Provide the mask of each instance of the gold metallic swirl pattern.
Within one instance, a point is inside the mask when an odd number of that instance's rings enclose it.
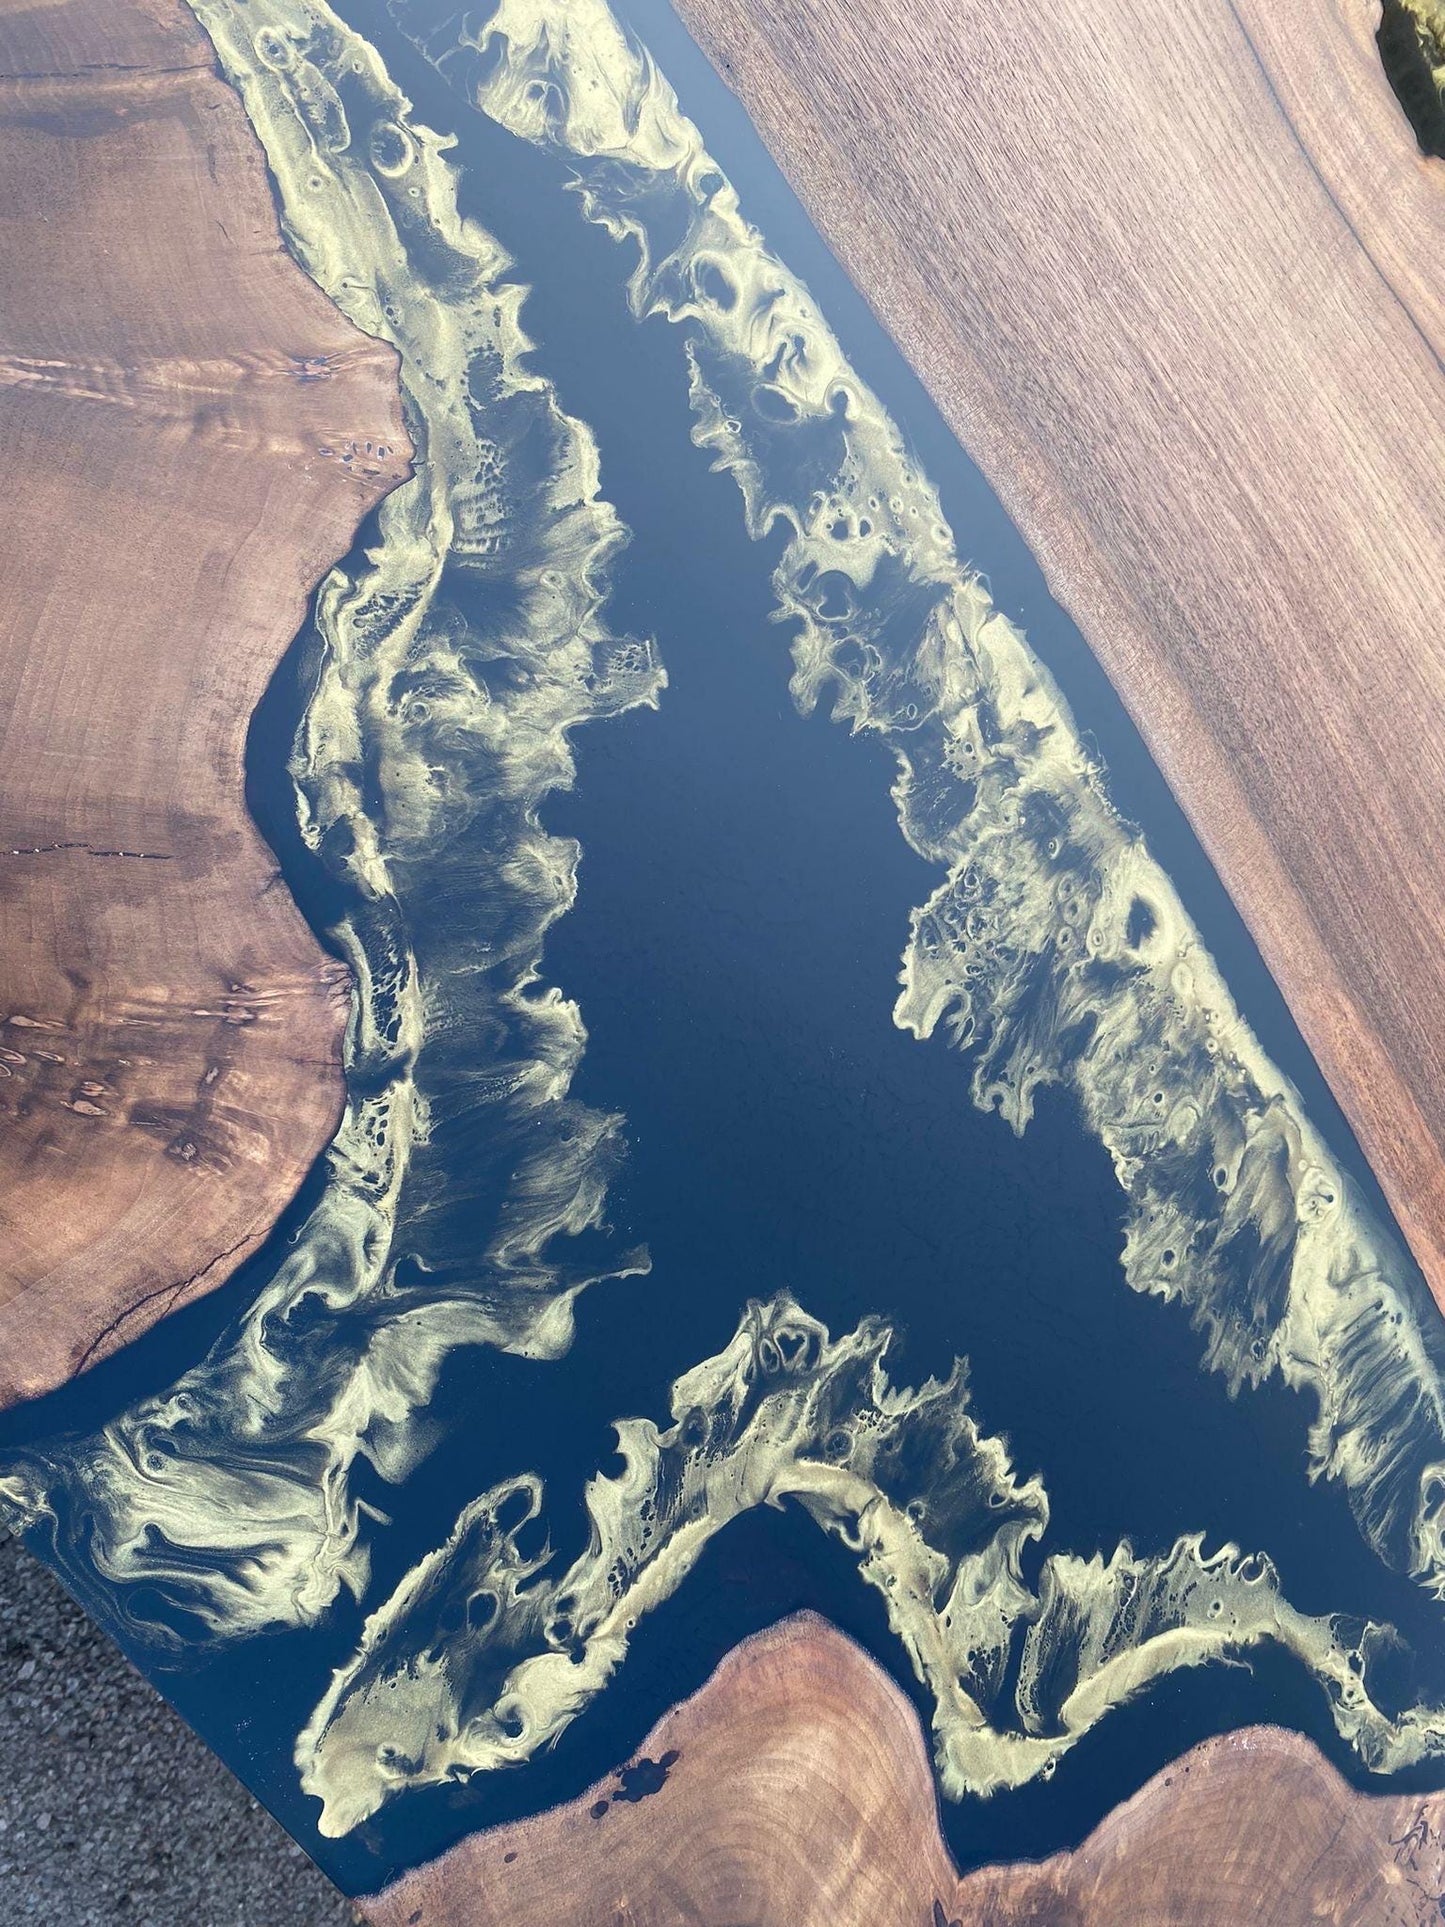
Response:
[[[1049,1502],[1041,1480],[1017,1478],[1002,1440],[982,1433],[970,1415],[964,1366],[915,1390],[891,1384],[884,1362],[892,1332],[875,1319],[837,1340],[786,1296],[749,1306],[730,1346],[676,1382],[667,1429],[634,1418],[616,1426],[623,1471],[588,1484],[589,1547],[568,1567],[519,1541],[541,1516],[542,1486],[531,1474],[502,1482],[466,1506],[448,1543],[418,1565],[367,1622],[359,1655],[339,1673],[296,1748],[303,1786],[322,1800],[321,1832],[343,1835],[397,1793],[520,1764],[551,1743],[607,1685],[639,1620],[681,1586],[712,1537],[749,1508],[795,1502],[857,1557],[860,1576],[883,1594],[890,1624],[934,1701],[935,1760],[942,1790],[955,1799],[1021,1785],[1043,1775],[1105,1714],[1169,1673],[1273,1642],[1296,1656],[1320,1682],[1338,1729],[1376,1769],[1405,1767],[1445,1747],[1445,1722],[1423,1711],[1392,1716],[1371,1698],[1371,1660],[1394,1643],[1388,1628],[1301,1615],[1283,1598],[1270,1560],[1185,1536],[1159,1557],[1137,1556],[1126,1542],[1107,1557],[1046,1556],[1035,1586],[1026,1582],[1022,1552],[1047,1533]]]
[[[579,1008],[537,977],[544,934],[575,897],[578,846],[541,828],[539,802],[572,782],[571,729],[655,701],[666,680],[651,643],[610,636],[600,610],[624,529],[599,493],[596,443],[531,367],[510,260],[482,227],[459,216],[448,142],[418,124],[375,53],[319,0],[197,0],[197,12],[266,149],[290,250],[350,319],[397,348],[416,473],[382,503],[370,544],[321,586],[310,643],[314,688],[292,759],[305,835],[350,906],[335,932],[358,985],[347,1045],[348,1102],[318,1205],[243,1322],[169,1392],[128,1412],[100,1433],[11,1468],[4,1489],[22,1520],[46,1518],[86,1550],[71,1569],[97,1612],[152,1644],[177,1643],[167,1619],[128,1620],[125,1598],[140,1591],[184,1616],[184,1637],[231,1638],[320,1618],[343,1585],[360,1594],[368,1571],[351,1471],[359,1457],[390,1481],[403,1478],[433,1439],[415,1420],[450,1352],[477,1343],[553,1358],[570,1343],[572,1300],[599,1272],[565,1253],[580,1233],[605,1234],[606,1185],[622,1154],[621,1121],[567,1096],[586,1038]],[[599,1275],[646,1270],[645,1251],[618,1251]]]
[[[912,923],[895,1020],[922,1039],[940,1029],[971,1058],[973,1101],[1023,1132],[1042,1085],[1067,1088],[1110,1158],[1127,1201],[1126,1280],[1179,1305],[1201,1334],[1205,1361],[1237,1390],[1275,1374],[1313,1400],[1308,1469],[1344,1483],[1363,1534],[1384,1559],[1445,1597],[1445,1330],[1410,1258],[1366,1206],[1241,1015],[1177,892],[1132,825],[1123,820],[1052,676],[959,555],[935,491],[800,282],[741,214],[738,197],[650,56],[601,0],[513,0],[440,18],[417,0],[389,0],[400,28],[475,106],[520,137],[567,158],[585,215],[638,252],[628,291],[637,317],[663,315],[684,332],[697,439],[738,482],[753,535],[782,530],[787,541],[773,577],[779,615],[793,631],[793,699],[805,714],[825,699],[852,731],[879,734],[897,757],[895,796],[907,841],[942,874]]]
[[[567,1096],[584,1035],[576,1008],[535,982],[542,932],[572,899],[577,849],[539,828],[537,801],[570,778],[569,728],[658,696],[663,675],[649,647],[607,638],[598,610],[619,528],[597,496],[596,448],[526,365],[516,290],[488,237],[459,217],[444,141],[416,125],[373,50],[316,0],[193,0],[266,146],[296,255],[350,316],[397,344],[419,456],[418,479],[387,502],[366,565],[335,575],[318,603],[317,684],[295,760],[307,837],[358,904],[341,933],[362,987],[352,1038],[353,1099],[322,1205],[241,1333],[176,1388],[51,1465],[11,1476],[84,1526],[105,1582],[161,1589],[219,1637],[318,1618],[343,1584],[364,1585],[353,1462],[404,1477],[428,1436],[418,1414],[451,1347],[481,1341],[554,1357],[587,1277],[548,1256],[557,1234],[599,1229],[620,1126]],[[401,28],[487,115],[571,164],[585,215],[637,249],[632,310],[676,322],[688,343],[695,439],[737,480],[752,535],[782,534],[775,602],[793,634],[793,698],[889,743],[902,832],[939,875],[903,955],[896,1022],[922,1039],[941,1029],[970,1059],[973,1101],[1025,1131],[1040,1087],[1062,1086],[1111,1158],[1127,1211],[1126,1281],[1180,1305],[1233,1393],[1276,1375],[1313,1399],[1309,1472],[1339,1480],[1380,1557],[1445,1596],[1445,1341],[1409,1260],[1369,1212],[1240,1014],[1172,884],[1122,817],[1051,676],[958,553],[935,492],[797,279],[767,247],[654,63],[599,0],[509,0],[473,17],[391,0]],[[486,1490],[381,1606],[297,1742],[297,1765],[331,1835],[349,1831],[393,1794],[529,1759],[605,1688],[640,1617],[682,1585],[711,1536],[750,1508],[792,1500],[852,1550],[932,1699],[939,1782],[955,1798],[1043,1775],[1099,1718],[1171,1670],[1278,1644],[1317,1678],[1341,1734],[1381,1771],[1438,1753],[1445,1725],[1433,1710],[1387,1708],[1373,1676],[1390,1630],[1301,1614],[1283,1598],[1270,1560],[1185,1536],[1159,1555],[1023,1556],[1048,1530],[1048,1497],[971,1418],[962,1366],[914,1391],[889,1382],[883,1320],[838,1338],[784,1297],[748,1308],[733,1343],[677,1382],[668,1424],[621,1422],[622,1473],[589,1484],[590,1546],[565,1568],[540,1545],[542,1485],[528,1472]],[[468,1103],[506,1154],[507,1197],[474,1272],[427,1238],[443,1218],[425,1157],[431,1136]],[[446,855],[468,824],[486,828],[481,875],[463,885]],[[482,634],[466,614],[480,582],[497,623]]]

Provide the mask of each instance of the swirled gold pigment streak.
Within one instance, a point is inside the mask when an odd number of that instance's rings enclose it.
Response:
[[[421,1449],[416,1414],[452,1345],[488,1341],[547,1356],[567,1342],[570,1299],[586,1281],[545,1256],[555,1234],[597,1227],[618,1127],[565,1095],[583,1036],[575,1009],[533,984],[542,932],[571,899],[576,850],[539,830],[537,800],[571,776],[567,729],[657,694],[662,675],[644,647],[608,643],[597,619],[602,577],[620,531],[597,497],[594,447],[525,365],[516,291],[488,237],[459,219],[442,141],[416,126],[373,51],[316,0],[194,0],[269,154],[293,248],[347,312],[400,347],[419,477],[388,503],[364,563],[333,578],[318,604],[318,684],[296,760],[309,839],[357,902],[341,931],[363,987],[352,1036],[353,1101],[322,1205],[241,1333],[175,1389],[61,1458],[12,1476],[21,1499],[84,1532],[104,1580],[156,1588],[220,1636],[313,1618],[365,1571],[349,1474],[357,1456],[398,1477]],[[1275,1372],[1316,1398],[1312,1469],[1341,1479],[1380,1554],[1442,1591],[1441,1492],[1445,1477],[1440,1334],[1396,1245],[1364,1213],[1297,1099],[1246,1028],[1167,879],[1115,811],[1050,677],[959,559],[934,493],[798,283],[766,248],[654,66],[597,0],[506,0],[482,25],[430,24],[396,0],[402,24],[505,127],[571,157],[588,215],[641,249],[630,297],[687,331],[697,438],[738,480],[753,533],[782,526],[778,611],[796,627],[793,692],[891,743],[904,833],[944,878],[913,924],[897,1020],[922,1037],[943,1023],[974,1056],[974,1097],[1024,1130],[1039,1085],[1065,1084],[1112,1158],[1129,1210],[1128,1281],[1183,1304],[1234,1390]],[[1389,1633],[1301,1615],[1283,1599],[1270,1563],[1182,1538],[1163,1556],[1047,1557],[1030,1583],[1021,1556],[1047,1529],[1047,1497],[970,1418],[962,1372],[913,1392],[888,1383],[881,1322],[837,1340],[785,1298],[749,1309],[734,1344],[677,1383],[670,1426],[622,1423],[623,1473],[590,1484],[591,1546],[563,1572],[517,1540],[542,1505],[533,1475],[494,1486],[379,1609],[298,1743],[297,1762],[332,1834],[346,1831],[394,1792],[530,1758],[605,1686],[640,1616],[681,1585],[710,1536],[749,1507],[792,1498],[855,1553],[934,1700],[939,1777],[952,1795],[1021,1783],[1050,1767],[1101,1715],[1168,1671],[1276,1642],[1321,1683],[1339,1729],[1373,1766],[1392,1770],[1441,1749],[1439,1717],[1380,1705],[1373,1662]],[[510,1187],[479,1261],[434,1246],[428,1138],[467,1104],[487,1108],[478,1142],[505,1144]],[[459,830],[484,817],[487,854],[471,895],[426,918]],[[451,587],[485,583],[495,626],[478,632]]]
[[[896,801],[907,840],[945,874],[913,921],[896,1019],[922,1039],[940,1027],[973,1058],[973,1100],[1024,1131],[1041,1085],[1067,1087],[1111,1158],[1128,1206],[1125,1270],[1130,1286],[1179,1303],[1202,1334],[1206,1362],[1236,1390],[1275,1374],[1314,1399],[1310,1468],[1344,1483],[1362,1531],[1383,1558],[1445,1595],[1445,1333],[1410,1259],[1361,1202],[1286,1080],[1251,1033],[1170,881],[1108,799],[1104,779],[1051,676],[958,554],[937,497],[878,399],[859,378],[805,288],[741,215],[737,196],[651,58],[600,0],[518,0],[438,18],[431,3],[390,0],[401,29],[476,107],[519,136],[569,160],[586,216],[639,250],[629,296],[637,316],[663,315],[683,330],[691,360],[695,437],[737,481],[752,533],[786,532],[774,580],[779,616],[793,626],[793,698],[805,713],[825,697],[853,730],[880,734],[897,756]]]
[[[418,124],[372,49],[319,2],[196,0],[195,9],[264,144],[293,254],[350,319],[398,347],[417,475],[384,501],[372,545],[322,585],[311,642],[316,683],[293,759],[306,837],[351,905],[336,933],[358,981],[347,1054],[349,1102],[318,1207],[241,1327],[175,1387],[90,1438],[13,1469],[5,1484],[20,1513],[87,1547],[68,1567],[110,1621],[139,1587],[218,1638],[317,1619],[344,1584],[359,1592],[367,1574],[350,1474],[359,1456],[390,1480],[405,1476],[426,1442],[414,1419],[449,1351],[481,1342],[544,1358],[567,1347],[573,1299],[595,1273],[557,1255],[560,1240],[602,1229],[606,1182],[621,1153],[620,1122],[566,1095],[586,1038],[577,1006],[535,981],[544,932],[573,900],[577,846],[540,828],[538,802],[573,781],[570,729],[656,699],[665,679],[649,643],[611,640],[599,616],[610,560],[625,536],[599,489],[596,444],[530,367],[510,261],[480,226],[459,217],[448,143]],[[646,1254],[621,1252],[603,1274],[646,1268]],[[165,1626],[129,1620],[134,1636],[164,1641]]]
[[[396,1793],[521,1763],[557,1738],[622,1663],[636,1622],[682,1585],[712,1536],[749,1508],[794,1501],[856,1556],[861,1576],[884,1595],[890,1623],[934,1701],[935,1758],[942,1787],[953,1799],[1015,1786],[1045,1774],[1101,1717],[1166,1674],[1273,1642],[1296,1656],[1320,1682],[1339,1730],[1376,1769],[1403,1767],[1445,1747],[1445,1721],[1423,1710],[1392,1716],[1371,1699],[1373,1658],[1392,1643],[1387,1629],[1301,1615],[1282,1598],[1271,1562],[1183,1537],[1162,1557],[1136,1556],[1126,1542],[1107,1559],[1048,1555],[1035,1587],[1025,1581],[1022,1551],[1046,1533],[1050,1509],[1042,1481],[1016,1477],[1003,1442],[980,1432],[969,1411],[963,1366],[916,1391],[891,1385],[884,1364],[891,1331],[876,1320],[837,1340],[787,1297],[749,1306],[733,1342],[673,1386],[669,1427],[631,1419],[616,1427],[623,1471],[589,1483],[590,1546],[570,1567],[520,1549],[517,1537],[542,1509],[541,1481],[529,1475],[497,1485],[466,1507],[449,1542],[415,1568],[367,1623],[360,1652],[334,1683],[297,1747],[304,1787],[323,1801],[322,1833],[345,1834]]]

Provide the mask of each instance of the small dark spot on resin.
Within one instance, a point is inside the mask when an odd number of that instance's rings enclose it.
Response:
[[[532,1515],[533,1505],[532,1495],[526,1487],[518,1487],[506,1495],[497,1507],[494,1515],[498,1530],[505,1535],[513,1533]]]
[[[548,1549],[548,1529],[546,1520],[539,1514],[535,1513],[529,1518],[524,1520],[511,1534],[513,1548],[519,1560],[529,1564],[544,1557]],[[519,1584],[519,1590],[524,1589],[532,1582],[525,1577]]]
[[[595,1820],[602,1818],[608,1812],[610,1803],[607,1799],[600,1799],[591,1806],[590,1811],[591,1817]]]
[[[722,267],[714,261],[704,258],[698,262],[694,272],[694,281],[699,295],[724,312],[729,312],[736,307],[738,297],[736,288]]]
[[[755,411],[763,420],[784,425],[797,421],[798,413],[796,404],[781,389],[765,384],[759,386],[752,398]]]
[[[853,584],[842,571],[833,570],[819,573],[814,586],[814,606],[820,618],[825,621],[842,621],[850,616],[854,608]]]
[[[1135,897],[1131,903],[1126,932],[1126,940],[1129,947],[1136,950],[1152,936],[1156,927],[1156,918],[1150,906],[1141,897]]]
[[[510,1864],[516,1861],[517,1857],[516,1851],[509,1851],[503,1857],[504,1864]]]
[[[389,122],[380,122],[372,131],[370,146],[373,164],[382,171],[397,171],[405,166],[409,152],[407,143],[397,127]]]

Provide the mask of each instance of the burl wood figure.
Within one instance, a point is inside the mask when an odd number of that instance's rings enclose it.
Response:
[[[1438,0],[935,0],[493,0],[0,0],[0,404],[9,479],[0,626],[0,1507],[378,1927],[1422,1927],[1445,1916],[1445,17]],[[233,1280],[208,1326],[167,1321]],[[262,755],[257,706],[295,687]],[[297,832],[273,851],[252,810]]]

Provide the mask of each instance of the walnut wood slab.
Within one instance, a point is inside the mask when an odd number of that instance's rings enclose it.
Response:
[[[678,0],[681,15],[745,105],[818,225],[989,476],[1114,681],[1237,902],[1366,1151],[1439,1300],[1445,1302],[1445,684],[1445,163],[1423,158],[1381,69],[1372,0],[1203,0],[1182,8],[1145,1],[881,0]]]
[[[1076,1853],[957,1878],[941,1838],[922,1732],[914,1711],[879,1666],[824,1621],[804,1613],[734,1649],[703,1689],[654,1728],[636,1761],[574,1802],[533,1820],[472,1837],[363,1906],[374,1927],[774,1927],[1119,1927],[1125,1922],[1157,1927],[1304,1927],[1419,1927],[1439,1921],[1445,1882],[1445,1797],[1373,1797],[1353,1792],[1304,1738],[1273,1728],[1248,1729],[1198,1746],[1109,1817]]]
[[[309,592],[408,461],[391,353],[347,325],[283,251],[259,149],[197,26],[174,0],[66,0],[0,8],[0,280],[0,424],[8,475],[0,613],[0,1401],[49,1389],[229,1272],[260,1243],[335,1125],[345,981],[309,934],[244,806],[243,751],[252,710],[302,621]]]

